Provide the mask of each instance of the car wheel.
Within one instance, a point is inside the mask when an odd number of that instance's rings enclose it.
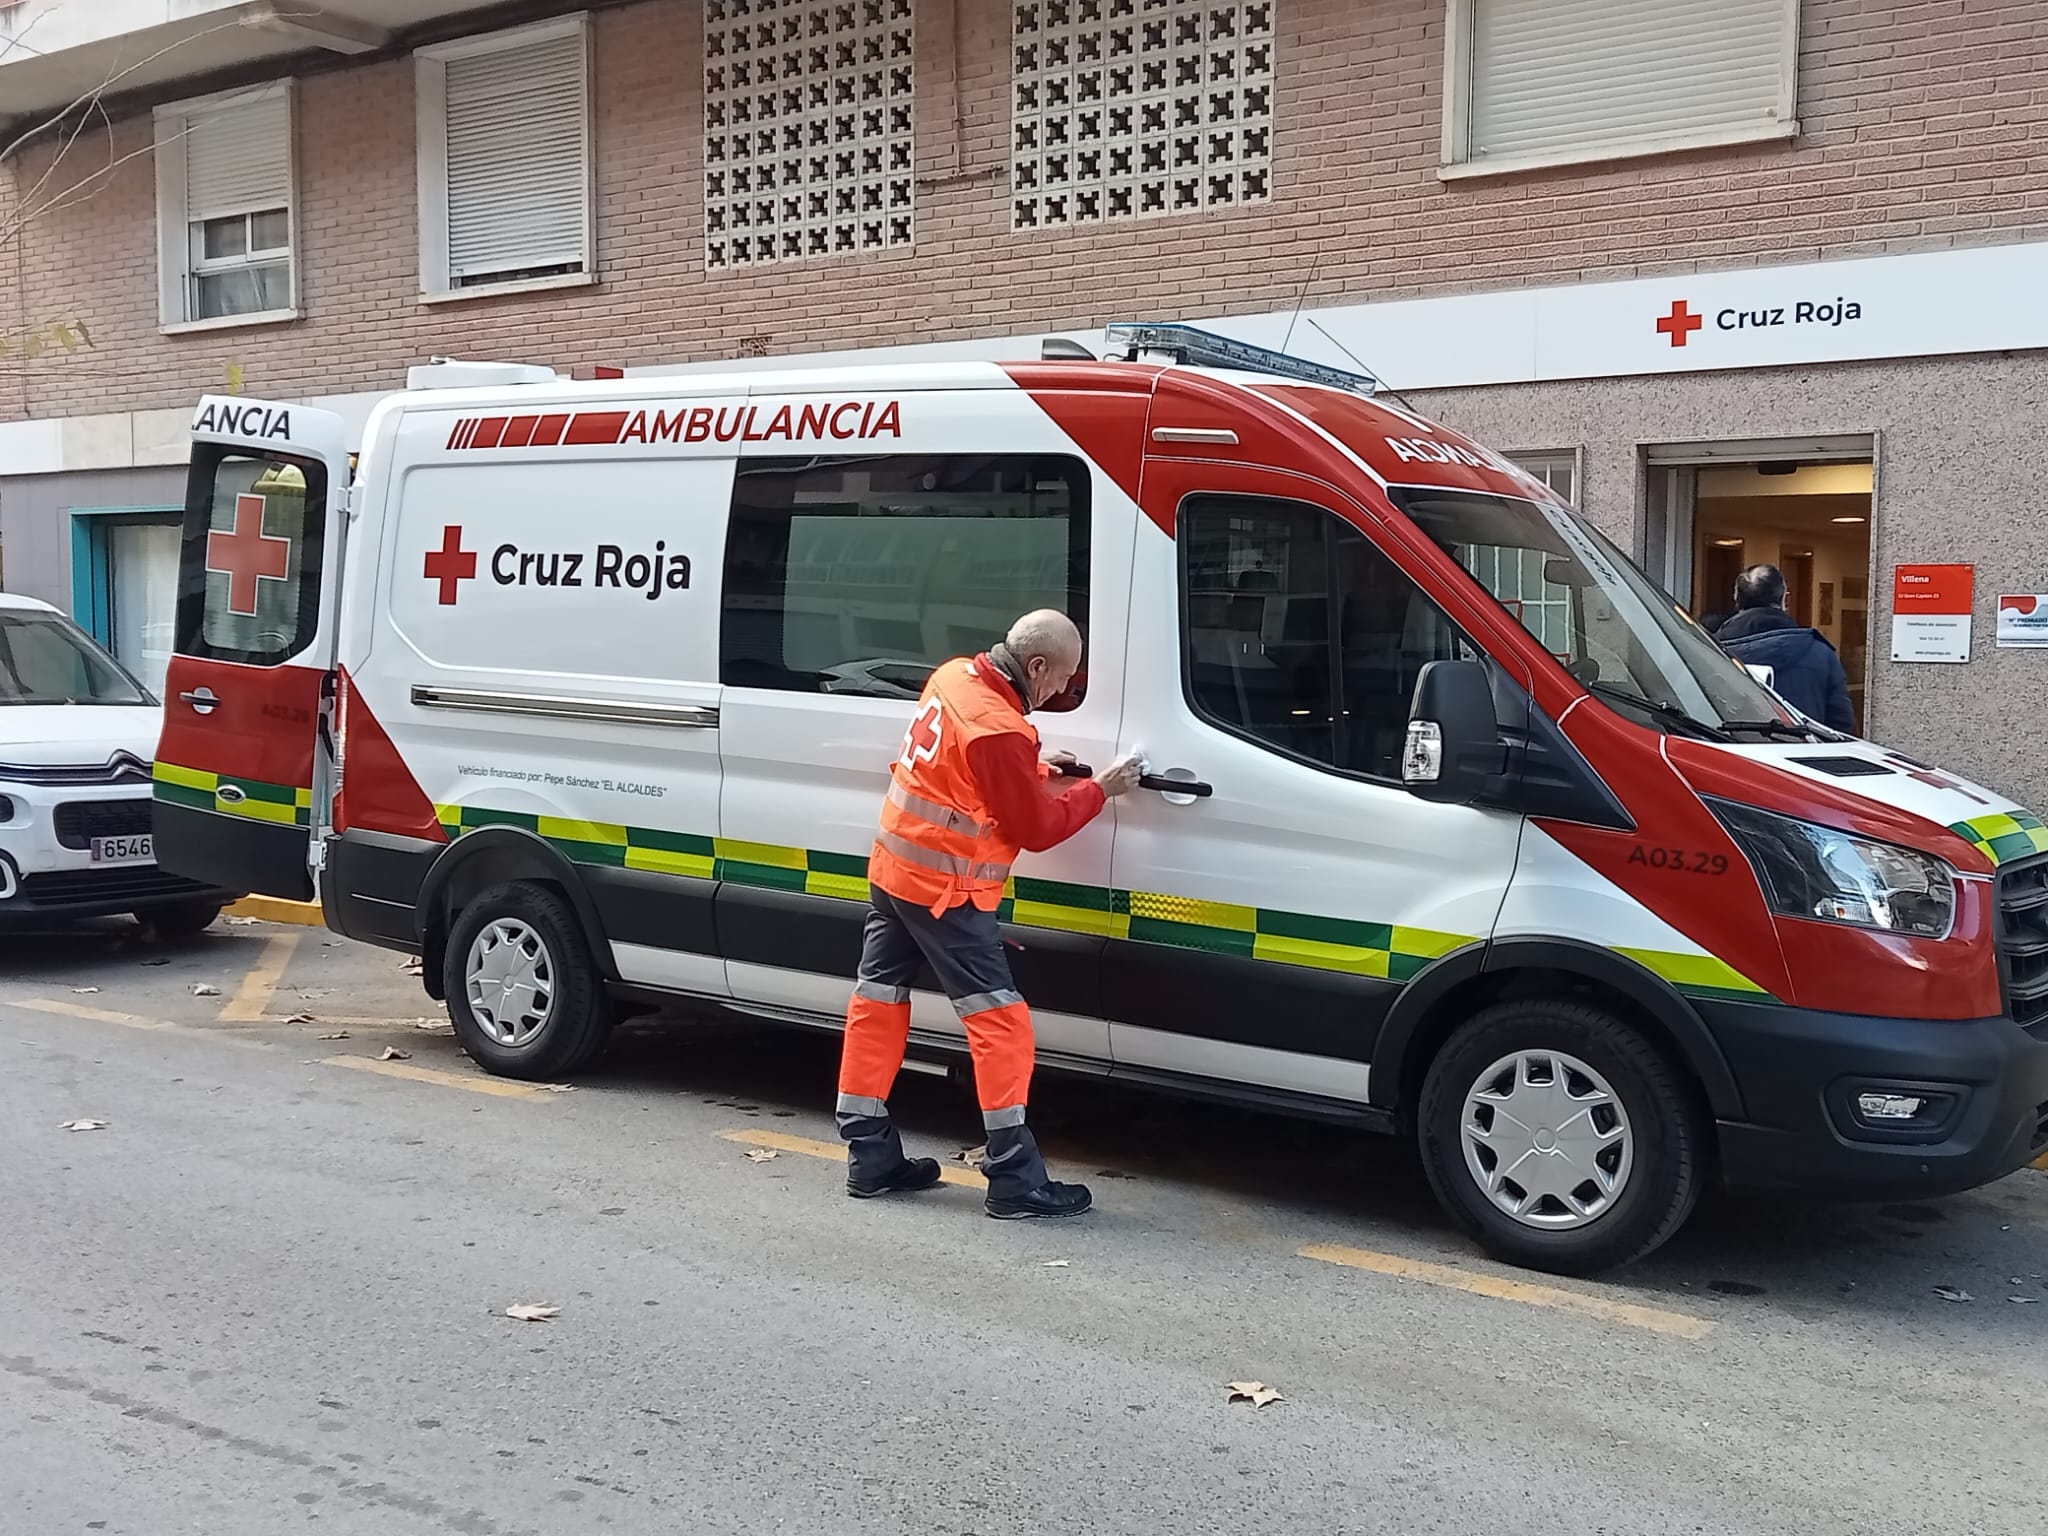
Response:
[[[158,938],[175,941],[195,937],[212,926],[223,909],[221,904],[201,901],[144,909],[133,914],[137,921],[152,930]]]
[[[1628,1264],[1660,1246],[1689,1216],[1703,1185],[1701,1124],[1683,1078],[1662,1052],[1625,1022],[1596,1006],[1559,999],[1531,999],[1498,1003],[1479,1012],[1452,1035],[1429,1068],[1419,1108],[1418,1135],[1427,1176],[1444,1209],[1491,1254],[1514,1264],[1563,1274],[1586,1275]]]
[[[493,1074],[524,1079],[552,1078],[574,1071],[602,1047],[613,1017],[597,967],[574,913],[559,896],[537,884],[513,883],[486,890],[462,909],[451,928],[444,958],[444,996],[461,1045],[473,1059]]]

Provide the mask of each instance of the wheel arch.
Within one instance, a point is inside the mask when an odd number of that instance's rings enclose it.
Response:
[[[1491,1003],[1516,996],[1561,995],[1601,1000],[1668,1052],[1696,1086],[1704,1108],[1716,1119],[1741,1119],[1744,1111],[1737,1083],[1718,1042],[1693,1006],[1669,983],[1634,960],[1596,945],[1565,939],[1535,937],[1503,939],[1469,946],[1444,957],[1411,980],[1387,1016],[1374,1052],[1368,1090],[1372,1103],[1391,1112],[1404,1132],[1411,1130],[1425,1072],[1458,1023]]]
[[[421,884],[415,911],[416,933],[423,961],[422,978],[431,997],[445,1002],[442,978],[447,938],[455,915],[466,903],[493,886],[522,880],[553,888],[571,906],[601,976],[608,985],[619,980],[598,909],[574,864],[544,838],[523,828],[502,825],[476,829],[453,841],[435,860]]]

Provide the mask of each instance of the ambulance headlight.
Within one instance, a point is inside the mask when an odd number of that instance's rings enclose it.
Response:
[[[1897,932],[1920,938],[1943,939],[1950,934],[1955,911],[1955,871],[1941,859],[1896,845],[1856,837],[1838,830],[1729,802],[1709,801],[1710,808],[1748,858],[1773,910],[1783,915]]]

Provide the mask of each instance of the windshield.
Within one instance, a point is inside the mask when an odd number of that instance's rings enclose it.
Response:
[[[1560,506],[1473,492],[1395,487],[1388,492],[1402,512],[1467,570],[1588,689],[1619,705],[1639,704],[1647,714],[1680,715],[1707,727],[1792,727],[1793,720],[1773,694],[1728,656],[1696,622],[1601,534]]]
[[[153,702],[145,690],[74,624],[54,614],[0,612],[0,705],[141,705]]]

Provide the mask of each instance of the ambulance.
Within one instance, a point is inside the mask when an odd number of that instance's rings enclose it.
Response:
[[[1873,1200],[1960,1192],[2014,1172],[2048,1149],[2048,827],[1997,792],[1796,716],[1594,528],[1502,456],[1417,415],[1367,379],[1170,324],[1111,327],[1104,357],[1058,341],[1039,360],[572,380],[540,366],[436,361],[372,410],[355,466],[340,418],[300,404],[208,397],[195,414],[175,658],[155,774],[156,855],[192,881],[320,902],[336,933],[418,955],[468,1054],[494,1074],[557,1080],[591,1059],[621,1011],[680,1000],[825,1030],[841,1024],[861,941],[866,865],[892,760],[917,748],[916,694],[937,662],[986,649],[1025,610],[1064,609],[1087,636],[1083,675],[1033,717],[1044,746],[1093,765],[1140,753],[1144,783],[1065,845],[1018,861],[1000,914],[1045,1066],[1412,1135],[1444,1209],[1489,1252],[1527,1267],[1586,1274],[1635,1260],[1674,1233],[1710,1182]],[[952,1009],[929,990],[914,998],[913,1059],[941,1067],[965,1049]]]

